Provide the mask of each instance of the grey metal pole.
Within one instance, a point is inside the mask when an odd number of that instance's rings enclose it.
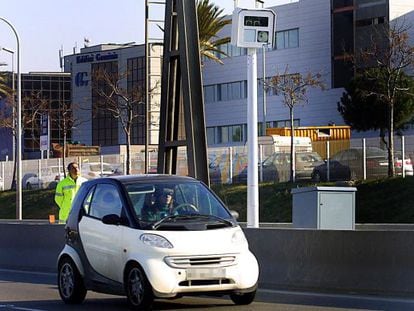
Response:
[[[7,20],[1,17],[0,19],[10,26],[16,38],[17,46],[17,91],[18,98],[17,109],[17,128],[16,133],[17,137],[16,160],[17,164],[16,189],[16,219],[22,220],[22,167],[21,163],[22,157],[22,139],[21,116],[21,75],[20,70],[21,66],[20,59],[20,40],[17,32],[13,25]]]
[[[263,76],[263,104],[262,127],[262,135],[266,135],[266,92],[266,82],[265,57],[265,53],[266,45],[268,44],[263,44],[262,54]]]
[[[15,51],[12,50],[4,47],[1,47],[1,51],[2,50],[11,54],[12,56],[12,68],[11,66],[12,74],[12,107],[13,123],[13,127],[14,133],[12,141],[12,158],[14,162],[16,157],[15,153],[16,144],[15,139],[16,135],[15,130],[16,130],[15,117],[16,112],[15,101],[15,94],[14,96],[15,90],[15,86],[14,59],[14,55]]]
[[[148,4],[148,0],[145,0],[145,27],[144,31],[145,39],[145,118],[145,122],[144,129],[145,133],[144,137],[145,143],[144,153],[145,151],[144,160],[144,173],[147,174],[148,172],[148,166],[149,160],[148,162],[149,130],[149,97],[150,99],[149,92],[149,53],[148,30],[148,8],[149,10]]]

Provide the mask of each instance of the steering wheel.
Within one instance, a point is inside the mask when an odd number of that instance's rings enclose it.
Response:
[[[183,203],[176,206],[171,209],[171,214],[177,213],[180,214],[185,214],[198,213],[198,210],[196,206],[190,203]]]

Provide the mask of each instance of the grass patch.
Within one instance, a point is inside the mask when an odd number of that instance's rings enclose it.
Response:
[[[389,179],[356,182],[356,223],[414,223],[414,177],[410,176],[404,179],[400,177]],[[259,216],[260,222],[292,222],[292,202],[291,191],[292,187],[299,187],[314,186],[314,183],[298,183],[294,184],[288,183],[261,183],[259,189]],[[53,214],[58,218],[58,209],[54,201],[54,190],[23,190],[23,219],[48,219],[48,215]],[[240,216],[239,220],[244,222],[247,218],[247,186],[242,184],[236,185],[212,185],[213,189],[229,208],[238,212]],[[0,219],[15,219],[16,213],[16,194],[12,191],[0,192]],[[334,183],[324,183],[319,186],[334,186]]]

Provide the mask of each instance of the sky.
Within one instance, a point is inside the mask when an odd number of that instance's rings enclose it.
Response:
[[[53,72],[61,71],[59,63],[59,50],[63,49],[63,55],[72,54],[75,47],[78,52],[84,45],[85,37],[90,41],[89,45],[95,45],[103,43],[121,43],[134,42],[138,44],[144,43],[144,9],[145,0],[57,0],[0,0],[0,17],[8,21],[15,29],[19,37],[21,59],[20,57],[21,73],[45,71]],[[17,40],[11,27],[0,19],[0,47],[14,51],[14,70],[17,71]],[[0,70],[12,70],[12,54],[0,50]],[[223,9],[225,14],[231,14],[234,8],[235,0],[211,0],[218,6]],[[265,7],[291,2],[296,0],[265,0]],[[237,0],[238,6],[249,8],[254,7],[254,0]],[[159,9],[157,5],[153,5],[155,14],[150,18],[160,18],[164,12]]]

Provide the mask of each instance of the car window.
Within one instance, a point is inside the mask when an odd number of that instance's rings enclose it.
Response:
[[[85,213],[85,214],[89,214],[90,206],[91,201],[93,193],[95,188],[93,187],[88,193],[84,200],[82,204],[82,207]]]
[[[105,215],[114,214],[121,217],[122,207],[122,202],[117,188],[110,184],[100,184],[96,186],[96,187],[91,200],[89,208],[89,215],[97,218],[102,219]]]
[[[154,222],[170,215],[185,215],[189,214],[206,215],[211,215],[217,217],[228,219],[232,218],[230,214],[222,204],[209,190],[209,189],[200,183],[191,183],[185,182],[183,183],[162,183],[140,184],[128,184],[126,188],[133,206],[137,219],[147,222]]]

